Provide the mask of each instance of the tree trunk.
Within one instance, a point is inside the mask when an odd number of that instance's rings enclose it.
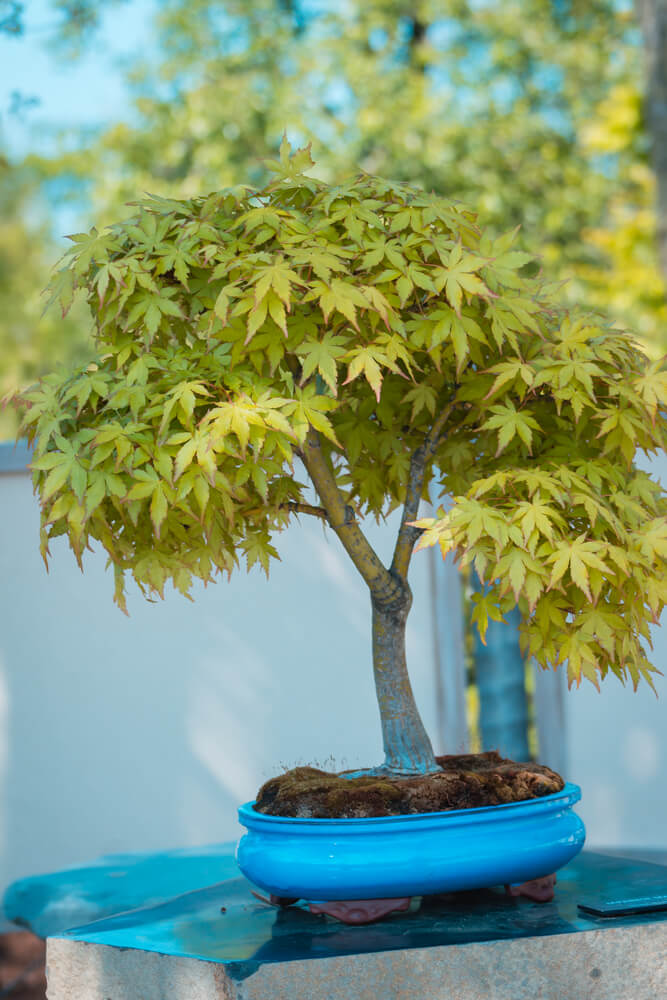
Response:
[[[416,705],[407,669],[405,643],[407,617],[412,603],[412,593],[405,583],[401,598],[389,604],[372,599],[373,657],[375,686],[380,713],[385,759],[382,770],[397,775],[418,775],[438,772],[440,769],[435,760],[432,746]]]
[[[667,284],[667,0],[635,0],[644,41],[646,76],[645,114],[652,151],[652,162],[657,184],[657,238],[661,273]]]
[[[348,778],[363,773],[390,773],[396,775],[421,775],[439,772],[430,741],[415,702],[406,666],[405,633],[407,618],[413,597],[407,579],[410,559],[419,531],[410,524],[416,517],[424,480],[426,465],[432,456],[441,429],[453,406],[452,401],[437,420],[424,445],[413,454],[404,510],[391,568],[384,566],[359,527],[352,508],[346,506],[330,462],[323,453],[318,433],[311,428],[302,447],[301,457],[318,494],[329,524],[335,532],[370,591],[372,605],[374,678],[381,719],[385,757],[384,766],[364,772],[347,772]]]

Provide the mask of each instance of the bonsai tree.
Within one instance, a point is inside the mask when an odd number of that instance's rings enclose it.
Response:
[[[76,235],[50,290],[66,314],[76,290],[83,289],[95,320],[98,361],[76,372],[51,375],[23,394],[23,431],[36,446],[32,466],[42,509],[42,551],[46,560],[50,538],[66,533],[78,561],[93,540],[104,547],[115,570],[115,600],[125,610],[124,583],[129,573],[146,594],[163,596],[168,581],[187,596],[194,576],[206,582],[245,563],[270,569],[274,535],[299,516],[319,517],[332,529],[368,587],[372,612],[373,667],[386,757],[379,771],[394,776],[431,774],[439,769],[412,694],[406,663],[405,629],[412,598],[407,576],[414,549],[436,544],[474,569],[487,586],[475,598],[473,618],[483,637],[487,623],[519,604],[524,648],[544,669],[566,662],[570,682],[598,682],[610,672],[636,684],[654,673],[643,646],[665,603],[666,505],[659,485],[633,464],[637,449],[650,453],[664,447],[667,376],[658,363],[650,363],[629,334],[592,315],[566,309],[531,255],[514,248],[516,231],[493,240],[480,229],[470,209],[431,193],[363,174],[337,186],[312,178],[310,148],[292,152],[284,140],[271,184],[259,191],[243,186],[180,202],[152,196],[136,203],[134,217],[101,231]],[[391,565],[384,566],[363,532],[361,516],[383,517],[395,507],[402,511]],[[421,521],[417,509],[433,484],[454,503]]]

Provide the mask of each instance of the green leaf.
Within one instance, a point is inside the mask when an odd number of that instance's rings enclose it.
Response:
[[[287,332],[285,306],[281,300],[277,295],[270,293],[267,297],[269,314],[274,321],[284,333],[287,338]]]
[[[263,298],[258,305],[252,308],[248,314],[247,327],[247,335],[245,340],[245,344],[249,343],[254,335],[264,323],[267,317],[268,309],[268,303],[267,298]]]
[[[180,448],[176,456],[174,464],[174,476],[177,480],[191,464],[197,451],[198,443],[197,438],[190,438]]]
[[[306,341],[297,348],[297,352],[302,361],[302,383],[316,372],[320,374],[335,396],[338,392],[337,379],[337,361],[345,355],[347,338],[327,332],[321,341]]]
[[[153,493],[150,508],[150,515],[155,531],[156,537],[160,539],[160,531],[168,512],[168,504],[164,489],[162,485],[158,484]]]
[[[328,322],[330,316],[333,311],[337,311],[347,319],[355,329],[359,329],[356,316],[356,307],[368,308],[370,304],[364,293],[354,286],[337,279],[332,279],[330,287],[323,290],[319,299],[324,319]]]
[[[471,615],[471,620],[477,627],[481,642],[486,646],[486,634],[489,620],[497,621],[507,624],[498,605],[497,600],[494,594],[491,592],[487,594],[474,593],[472,597],[474,603]]]
[[[472,295],[478,295],[491,298],[493,294],[474,272],[484,265],[485,261],[470,254],[463,254],[462,244],[458,243],[448,255],[445,267],[436,271],[434,281],[435,289],[439,292],[444,289],[448,302],[459,316],[461,309],[463,290]]]
[[[511,402],[506,405],[497,405],[490,408],[493,415],[481,425],[484,430],[498,429],[498,448],[496,454],[500,454],[517,435],[527,447],[530,453],[532,446],[532,430],[540,430],[540,425],[530,413],[526,411],[517,410]]]

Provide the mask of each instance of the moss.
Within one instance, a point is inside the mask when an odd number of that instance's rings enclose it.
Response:
[[[480,754],[442,756],[436,759],[441,769],[440,773],[410,778],[366,775],[354,778],[345,778],[345,772],[332,773],[311,767],[297,767],[269,780],[259,790],[255,807],[259,812],[274,815],[309,818],[352,818],[384,816],[480,807],[532,799],[560,791],[565,783],[558,774],[543,765],[518,763],[501,757],[494,751]]]

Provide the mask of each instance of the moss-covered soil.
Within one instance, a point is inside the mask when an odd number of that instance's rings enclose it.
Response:
[[[399,815],[480,807],[532,799],[560,791],[564,785],[563,778],[547,767],[539,764],[514,762],[493,751],[480,754],[440,756],[436,759],[442,771],[428,776],[408,777],[364,776],[353,778],[344,777],[345,772],[331,773],[307,766],[295,768],[267,781],[258,791],[255,809],[265,814],[304,818],[354,818]]]

